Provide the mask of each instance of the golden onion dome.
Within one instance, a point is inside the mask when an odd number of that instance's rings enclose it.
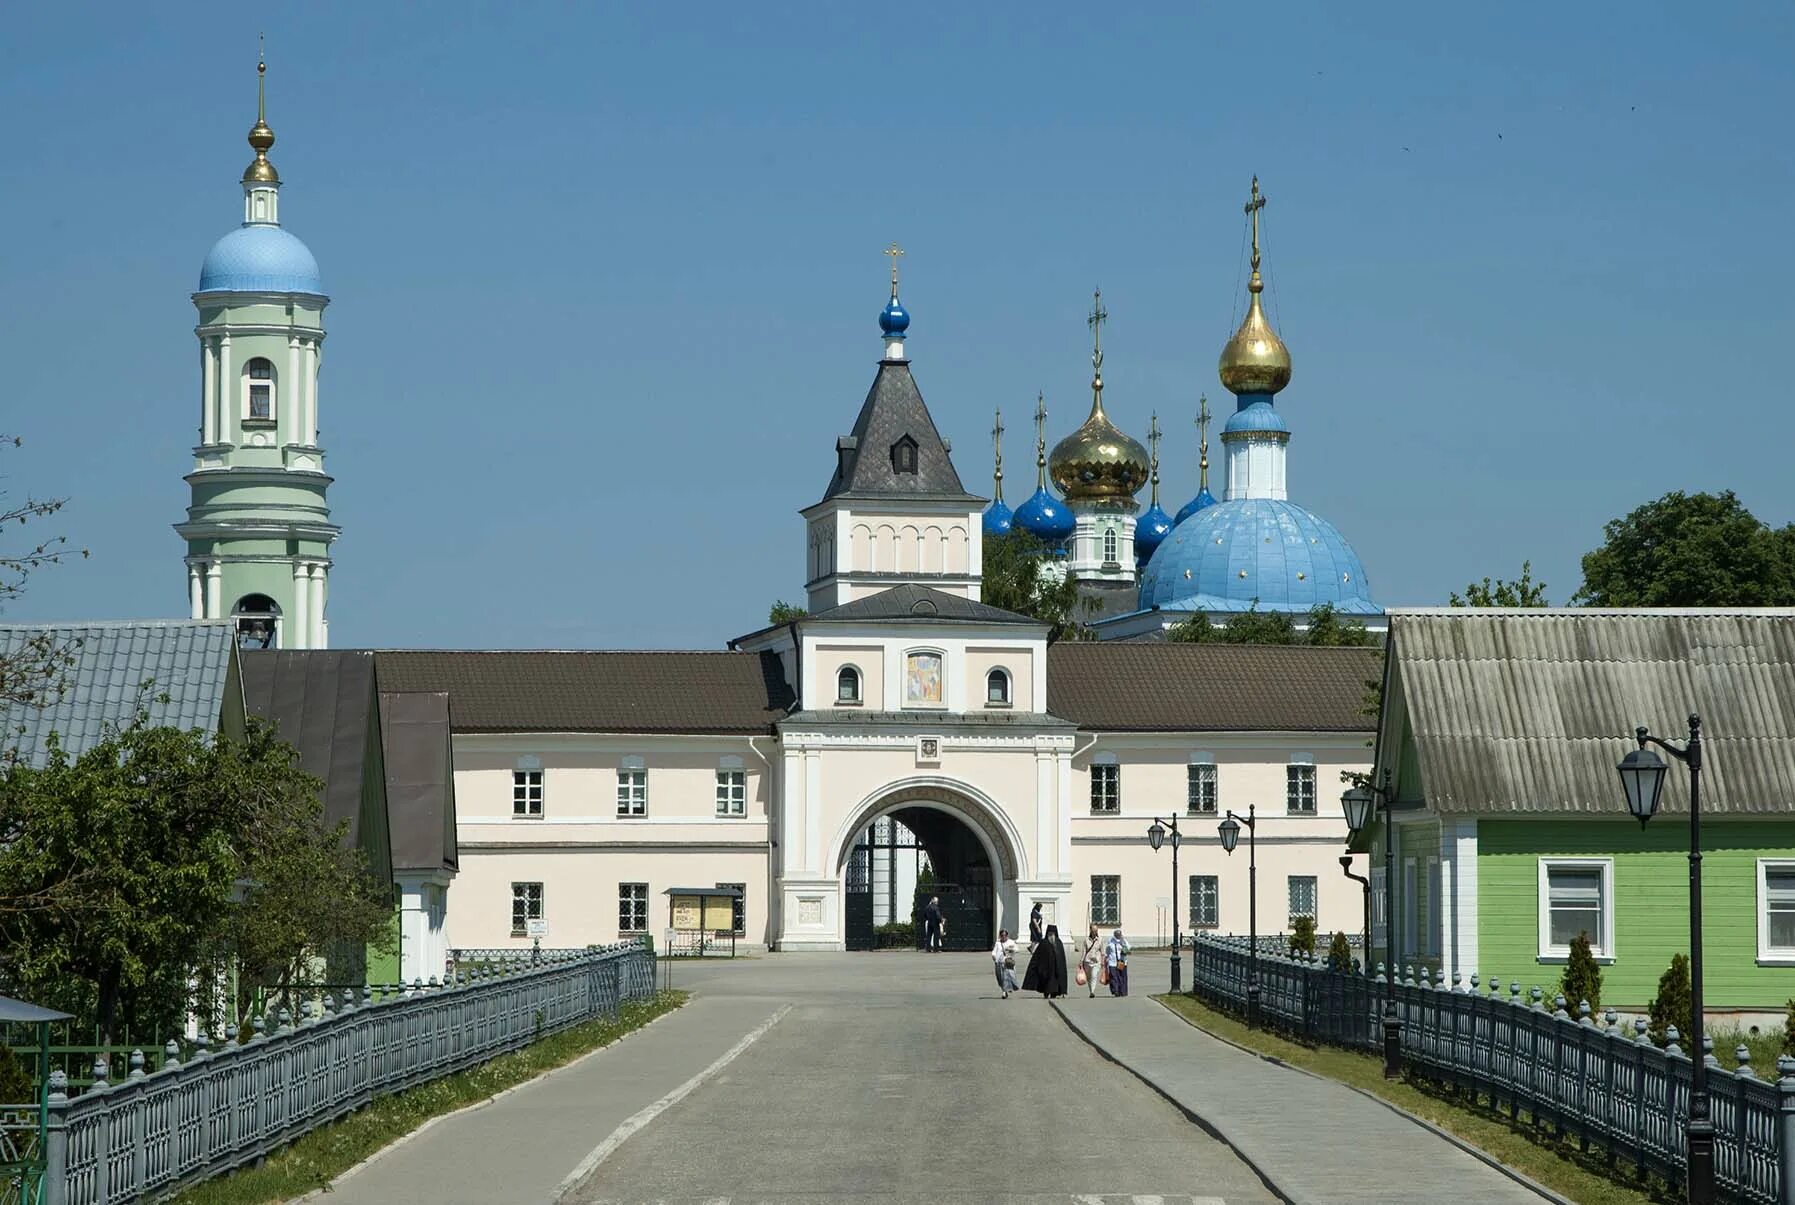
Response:
[[[1079,428],[1056,445],[1049,459],[1049,473],[1067,501],[1129,501],[1149,481],[1150,459],[1145,447],[1115,426],[1103,410],[1100,378],[1095,385],[1095,395],[1090,415]]]
[[[265,121],[265,103],[263,85],[266,68],[265,61],[258,64],[258,118],[247,137],[249,144],[256,153],[256,157],[246,169],[242,178],[242,183],[279,183],[278,173],[267,157],[267,152],[275,143],[275,134]]]
[[[1259,298],[1263,286],[1256,269],[1249,284],[1250,302],[1247,317],[1222,350],[1218,366],[1218,374],[1224,387],[1234,394],[1274,394],[1283,389],[1291,379],[1291,359],[1287,348],[1265,317]]]

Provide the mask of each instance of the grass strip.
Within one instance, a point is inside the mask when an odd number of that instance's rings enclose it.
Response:
[[[174,1205],[260,1205],[287,1200],[319,1188],[430,1119],[482,1101],[606,1045],[685,1003],[687,993],[671,990],[650,999],[624,1003],[616,1018],[589,1021],[465,1070],[398,1093],[380,1097],[354,1113],[305,1135],[256,1166],[198,1184],[174,1198]]]
[[[1197,1028],[1235,1044],[1369,1093],[1446,1131],[1512,1169],[1579,1205],[1644,1205],[1649,1202],[1671,1200],[1662,1182],[1644,1185],[1616,1182],[1601,1153],[1579,1151],[1574,1141],[1562,1139],[1462,1096],[1453,1096],[1422,1080],[1385,1081],[1381,1056],[1325,1046],[1308,1046],[1265,1030],[1249,1030],[1240,1020],[1211,1008],[1189,995],[1155,997]]]

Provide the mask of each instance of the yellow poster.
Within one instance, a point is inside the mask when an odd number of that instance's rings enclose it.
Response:
[[[701,897],[678,896],[672,898],[672,926],[675,930],[692,931],[701,928]]]
[[[727,898],[706,897],[705,902],[705,930],[713,932],[730,932],[734,929],[733,912],[733,901]]]

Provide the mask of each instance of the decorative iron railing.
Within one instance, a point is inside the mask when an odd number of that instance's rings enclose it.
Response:
[[[113,1084],[105,1063],[97,1064],[93,1086],[71,1099],[63,1072],[51,1074],[43,1201],[48,1205],[111,1205],[143,1199],[244,1165],[375,1098],[438,1078],[588,1020],[614,1014],[622,1002],[654,994],[653,957],[636,944],[543,954],[538,964],[519,962],[462,973],[452,985],[419,985],[376,998],[371,988],[312,1003],[299,1019],[282,1010],[271,1026],[258,1017],[247,1035],[230,1028],[221,1041],[202,1040],[184,1062],[170,1050],[154,1072],[145,1072],[143,1055],[134,1051],[128,1076]]]
[[[1607,1153],[1611,1162],[1678,1182],[1686,1157],[1685,1127],[1692,1066],[1672,1028],[1665,1050],[1652,1045],[1641,1017],[1627,1033],[1612,1009],[1598,1023],[1584,1001],[1574,1018],[1560,996],[1548,1007],[1538,986],[1525,998],[1517,981],[1504,990],[1497,978],[1485,990],[1476,974],[1466,983],[1455,973],[1451,986],[1409,968],[1388,996],[1381,964],[1370,973],[1330,968],[1324,959],[1290,958],[1260,947],[1257,962],[1262,1020],[1309,1040],[1381,1052],[1386,998],[1392,999],[1401,1027],[1400,1050],[1410,1072],[1488,1099],[1491,1106]],[[1775,1083],[1754,1077],[1743,1045],[1734,1051],[1737,1070],[1724,1070],[1703,1041],[1715,1128],[1717,1186],[1728,1200],[1762,1205],[1795,1205],[1795,1059],[1781,1058]],[[1245,1009],[1251,960],[1247,940],[1200,935],[1193,940],[1193,991],[1198,997],[1234,1010]]]

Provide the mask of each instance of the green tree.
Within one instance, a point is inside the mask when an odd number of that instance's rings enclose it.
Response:
[[[1656,994],[1648,1010],[1648,1032],[1653,1042],[1663,1046],[1669,1028],[1674,1026],[1679,1032],[1680,1044],[1687,1054],[1693,1049],[1699,1058],[1700,1044],[1692,1036],[1691,1020],[1692,1000],[1689,960],[1685,954],[1676,953],[1659,981]]]
[[[1200,611],[1167,628],[1164,639],[1171,642],[1270,645],[1305,645],[1321,647],[1376,646],[1379,640],[1361,622],[1342,615],[1330,604],[1318,604],[1307,613],[1306,626],[1299,630],[1296,619],[1289,613],[1261,611],[1255,598],[1247,610],[1234,615],[1221,625],[1214,624],[1206,613]]]
[[[1345,932],[1336,930],[1330,940],[1327,959],[1330,969],[1341,972],[1351,970],[1352,960],[1350,943]]]
[[[1049,642],[1093,639],[1087,620],[1098,608],[1094,600],[1080,598],[1076,583],[1068,576],[1047,571],[1048,545],[1025,530],[1016,529],[1001,536],[986,536],[982,543],[982,600],[989,605],[1027,616],[1049,625]]]
[[[1578,1016],[1580,1003],[1587,1000],[1593,1012],[1599,1012],[1601,995],[1601,972],[1592,952],[1587,932],[1578,935],[1570,944],[1568,959],[1560,982],[1559,991],[1565,997],[1567,1009],[1573,1017]]]
[[[1788,605],[1795,602],[1795,526],[1772,530],[1744,507],[1730,490],[1720,494],[1671,492],[1605,525],[1603,545],[1582,558],[1584,581],[1572,601],[1593,606],[1643,607]]]
[[[804,607],[777,599],[772,605],[769,611],[768,620],[769,625],[787,624],[799,619],[807,617],[808,612]]]
[[[1481,583],[1473,582],[1466,586],[1463,594],[1452,592],[1449,597],[1449,605],[1456,607],[1487,608],[1491,607],[1532,608],[1548,606],[1545,584],[1532,581],[1530,561],[1524,561],[1520,576],[1513,580],[1484,578]]]
[[[71,661],[71,650],[46,635],[32,636],[0,654],[0,704],[40,706],[52,701],[59,689],[61,673]],[[24,593],[27,580],[34,571],[78,554],[59,535],[16,549],[0,547],[0,612]],[[0,489],[0,529],[9,533],[27,524],[53,515],[65,505],[67,499],[42,499],[29,496],[20,503],[5,503],[6,492]],[[0,759],[11,752],[17,732],[0,732]],[[0,448],[18,448],[23,444],[19,437],[0,435]],[[79,549],[78,556],[86,557],[88,552]]]
[[[1308,614],[1307,629],[1302,642],[1314,647],[1376,647],[1380,643],[1377,637],[1367,629],[1363,622],[1341,614],[1329,602],[1313,606]]]
[[[1300,915],[1292,919],[1292,932],[1289,938],[1290,950],[1292,954],[1314,954],[1317,942],[1317,927],[1315,917]]]

